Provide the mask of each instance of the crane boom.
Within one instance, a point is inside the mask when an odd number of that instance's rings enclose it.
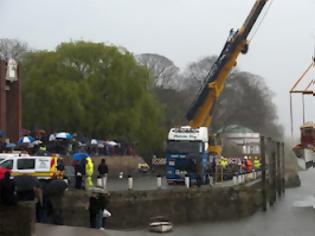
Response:
[[[256,1],[245,21],[239,30],[235,31],[231,30],[228,38],[219,56],[213,65],[196,97],[186,115],[190,125],[193,128],[204,126],[206,127],[210,126],[212,119],[212,114],[215,103],[217,99],[221,94],[224,87],[224,83],[229,73],[236,64],[239,54],[247,52],[249,42],[247,38],[251,31],[268,0],[256,0]]]

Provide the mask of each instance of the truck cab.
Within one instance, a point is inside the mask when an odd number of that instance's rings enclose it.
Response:
[[[185,181],[184,180],[187,174],[194,183],[199,175],[203,183],[207,181],[206,175],[207,176],[210,165],[209,155],[208,148],[208,131],[206,127],[194,128],[189,127],[191,126],[185,126],[178,128],[173,128],[169,131],[166,150],[166,178],[168,183],[181,182]]]

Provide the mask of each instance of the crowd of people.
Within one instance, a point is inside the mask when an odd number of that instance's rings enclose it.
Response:
[[[104,156],[115,155],[136,155],[135,148],[133,144],[111,140],[106,139],[102,140],[92,138],[88,138],[83,135],[75,133],[71,134],[66,132],[48,133],[43,130],[37,130],[33,132],[28,131],[24,131],[22,136],[17,143],[11,143],[10,140],[6,139],[4,132],[0,132],[0,153],[5,152],[10,152],[14,150],[20,150],[28,153],[32,155],[41,155],[47,153],[57,153],[63,155],[70,155],[74,153],[83,151],[91,155],[96,156],[100,155]]]
[[[225,179],[226,178],[231,178],[237,174],[250,173],[254,170],[257,171],[261,170],[261,162],[259,158],[257,157],[245,156],[242,158],[228,158],[222,157],[217,159],[215,158],[212,160],[210,170],[212,176],[218,172],[223,173]]]
[[[5,172],[5,176],[0,182],[0,204],[3,204],[7,206],[15,206],[22,201],[36,201],[36,221],[40,223],[45,223],[61,225],[64,225],[63,211],[64,193],[70,186],[64,175],[64,165],[62,161],[58,161],[56,174],[54,174],[52,179],[48,181],[40,181],[34,176],[27,175],[15,176],[13,179],[10,172]],[[94,188],[94,184],[92,178],[94,171],[94,165],[90,157],[85,157],[81,162],[77,162],[74,164],[76,175],[74,187],[78,189],[84,189],[89,190],[90,196],[88,209],[90,214],[90,225],[92,228],[105,229],[105,217],[108,217],[107,204],[106,192],[101,188]],[[105,159],[102,159],[101,163],[97,166],[98,176],[102,178],[107,177],[108,169]]]
[[[66,183],[62,180],[56,179],[51,180],[49,183],[45,182],[41,182],[35,177],[27,175],[17,176],[12,179],[10,172],[6,172],[4,178],[0,182],[0,203],[9,206],[16,206],[18,202],[29,201],[36,201],[36,222],[42,223],[63,224],[63,216],[62,212],[63,206],[63,198],[64,192],[68,187]]]

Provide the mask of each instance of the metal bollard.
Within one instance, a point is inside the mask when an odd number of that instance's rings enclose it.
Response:
[[[245,183],[245,174],[242,174],[242,183]]]
[[[237,177],[238,184],[242,183],[242,175],[239,173]]]
[[[237,176],[235,175],[233,175],[233,184],[236,185],[237,183]]]
[[[213,176],[209,176],[209,182],[210,186],[213,186],[214,184],[214,180]]]
[[[162,180],[161,175],[157,175],[157,187],[160,189],[162,186]]]
[[[185,178],[185,185],[188,190],[190,187],[190,179],[188,175],[186,175]]]
[[[254,180],[257,179],[257,174],[254,168],[253,171],[253,178]]]
[[[132,190],[133,188],[133,179],[131,175],[128,175],[128,190]]]
[[[121,172],[119,174],[119,179],[123,179],[123,174],[125,173]]]

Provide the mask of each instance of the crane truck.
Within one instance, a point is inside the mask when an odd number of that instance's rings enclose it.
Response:
[[[224,87],[224,83],[233,67],[236,66],[238,56],[242,53],[247,54],[249,42],[248,37],[259,16],[263,10],[268,0],[256,0],[255,3],[241,28],[235,31],[231,29],[227,40],[219,56],[211,68],[186,115],[189,125],[169,129],[166,151],[166,178],[168,183],[183,181],[188,174],[192,182],[196,181],[198,177],[203,183],[207,183],[207,176],[209,172],[211,159],[216,156],[220,156],[222,151],[222,147],[214,135],[209,136],[208,129],[211,124],[214,106],[222,92]]]

